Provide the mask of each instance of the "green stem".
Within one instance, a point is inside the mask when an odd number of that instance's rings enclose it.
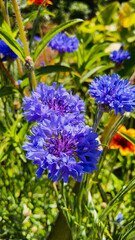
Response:
[[[40,6],[38,10],[36,18],[33,25],[33,29],[30,41],[29,46],[29,47],[31,51],[32,40],[33,42],[33,37],[36,31],[39,19],[40,14],[43,4],[47,3],[46,2],[46,0],[44,1],[43,2]]]
[[[33,90],[32,83],[32,79],[31,72],[28,73],[29,79],[29,83],[31,92]]]
[[[96,131],[98,125],[100,121],[103,114],[104,113],[100,110],[99,110],[95,119],[94,126],[93,127],[93,131]]]
[[[5,20],[10,27],[10,22],[8,16],[6,12],[6,10],[3,0],[0,0],[0,4],[3,15]]]
[[[16,0],[11,0],[12,2],[12,3],[15,13],[18,25],[20,34],[24,49],[25,55],[26,57],[30,55],[29,52],[27,43],[25,34],[22,20],[19,8]],[[31,72],[32,78],[32,82],[33,88],[34,90],[37,84],[36,83],[34,72]]]
[[[67,201],[66,198],[65,188],[63,180],[62,180],[61,184],[62,196],[65,209],[66,217],[69,225],[70,221],[70,217],[68,213]]]

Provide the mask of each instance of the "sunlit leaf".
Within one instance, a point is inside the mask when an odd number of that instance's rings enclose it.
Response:
[[[21,45],[14,39],[10,33],[11,32],[5,31],[6,30],[0,27],[0,38],[4,40],[6,43],[19,58],[20,58],[24,63],[25,59],[24,51]]]

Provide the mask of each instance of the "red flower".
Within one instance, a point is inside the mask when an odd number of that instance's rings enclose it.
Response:
[[[135,153],[135,145],[134,145],[123,137],[118,133],[116,133],[113,137],[111,141],[109,146],[110,146],[111,149],[119,149],[120,153],[125,156],[132,152],[133,153]],[[127,130],[125,126],[121,126],[119,130],[119,132],[125,133],[126,134],[134,138],[135,138],[135,129],[132,128],[128,129]]]
[[[27,3],[28,5],[32,5],[34,3],[38,5],[40,5],[45,1],[43,0],[28,0]],[[53,3],[49,0],[47,0],[44,5],[45,7],[46,4],[53,5]]]

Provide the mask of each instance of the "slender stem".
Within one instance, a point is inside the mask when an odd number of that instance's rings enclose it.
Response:
[[[103,114],[103,113],[100,109],[97,113],[94,124],[93,129],[93,131],[96,131],[98,125],[100,121]]]
[[[1,60],[0,61],[0,65],[1,67],[4,71],[8,77],[14,85],[15,87],[19,89],[19,86],[15,81],[8,71],[5,67]]]
[[[6,10],[3,0],[0,0],[0,4],[3,15],[5,20],[10,27],[10,22],[8,16],[6,12]]]
[[[31,92],[33,90],[32,85],[32,79],[31,72],[28,73],[29,77],[29,82]]]
[[[25,34],[22,20],[19,8],[16,0],[11,0],[15,13],[19,29],[20,34],[24,49],[25,55],[26,57],[29,56],[29,52],[27,43]]]
[[[69,225],[70,221],[70,217],[68,213],[68,209],[66,197],[65,188],[63,180],[61,182],[61,192],[62,198],[64,205],[65,209],[64,213],[65,212],[68,223]]]
[[[11,0],[12,2],[12,3],[15,13],[18,25],[20,34],[24,49],[25,55],[26,57],[30,55],[29,52],[28,46],[27,43],[25,34],[22,20],[19,8],[16,0]],[[32,78],[32,82],[34,90],[36,86],[36,84],[35,76],[34,72],[31,72]]]
[[[33,37],[36,31],[37,27],[40,14],[43,4],[47,3],[46,2],[46,0],[44,1],[43,2],[38,9],[37,15],[35,20],[33,24],[33,29],[30,41],[29,46],[29,47],[31,51],[32,40],[33,42]]]
[[[22,69],[19,58],[16,59],[18,69],[21,77],[23,76],[23,72]],[[24,90],[24,95],[29,96],[30,96],[30,94],[28,89],[27,86]]]
[[[20,64],[19,58],[16,59],[18,69],[21,77],[23,76],[23,72]]]

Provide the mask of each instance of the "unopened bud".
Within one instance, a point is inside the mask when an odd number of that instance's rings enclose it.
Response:
[[[20,109],[20,103],[18,101],[14,101],[14,109],[16,110]]]
[[[24,63],[26,71],[31,72],[34,68],[34,64],[32,58],[29,56],[27,56],[25,60],[25,65]]]

